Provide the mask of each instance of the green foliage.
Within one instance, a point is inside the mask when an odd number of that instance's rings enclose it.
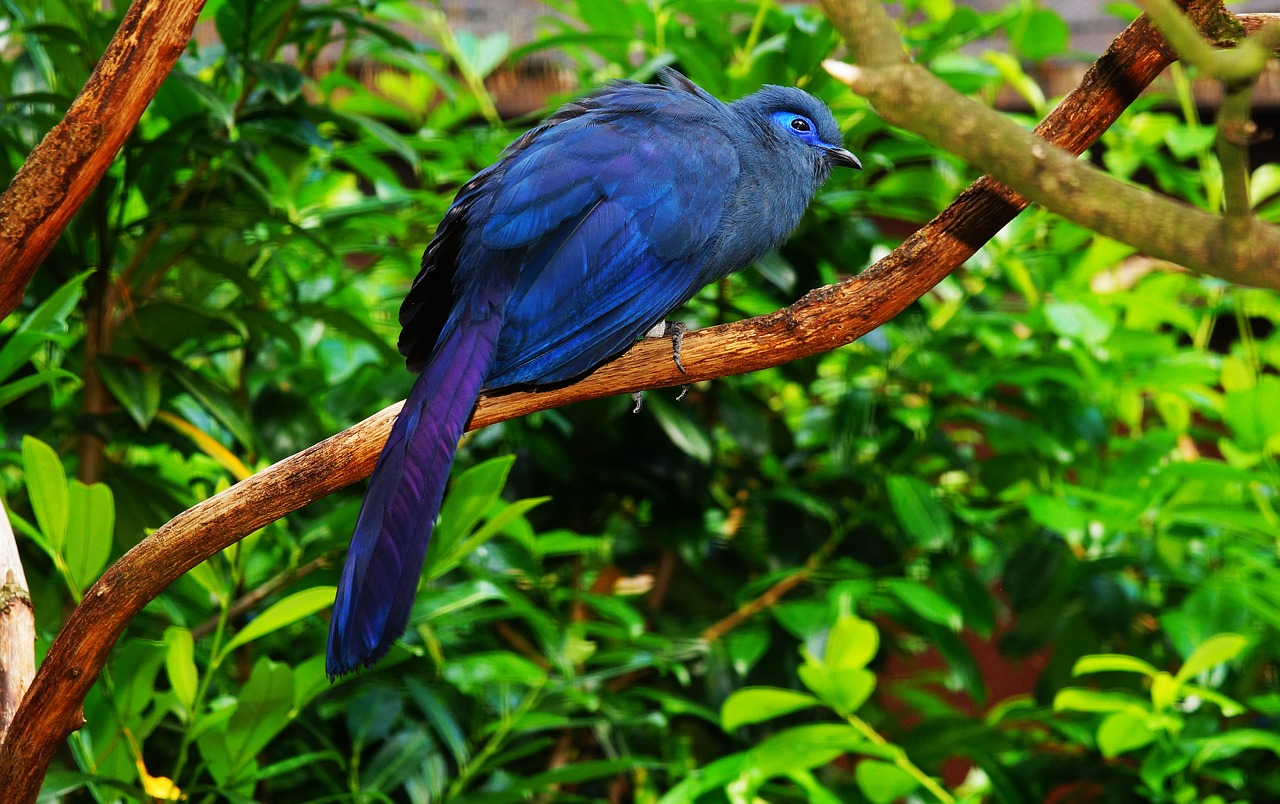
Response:
[[[45,791],[77,800],[146,800],[179,792],[194,801],[815,801],[1270,800],[1280,796],[1274,682],[1280,631],[1277,489],[1280,484],[1280,299],[1151,265],[1127,248],[1033,208],[898,319],[843,350],[751,375],[696,385],[683,402],[654,391],[636,416],[628,399],[600,400],[485,429],[464,443],[406,636],[377,667],[331,685],[323,675],[324,618],[360,501],[355,489],[316,503],[197,566],[142,613],[118,647]],[[529,45],[451,32],[439,9],[403,2],[298,4],[295,0],[209,0],[201,30],[104,180],[36,276],[21,310],[0,325],[0,406],[6,423],[0,474],[35,596],[42,653],[69,609],[108,562],[185,507],[401,398],[411,381],[395,353],[396,309],[452,193],[531,121],[499,122],[483,81],[523,57],[543,57],[584,86],[673,66],[728,99],[767,83],[800,84],[829,102],[868,170],[830,183],[786,248],[699,296],[680,317],[694,327],[766,313],[860,269],[946,205],[973,176],[955,159],[886,126],[820,70],[839,42],[814,5],[736,0],[562,0]],[[124,11],[81,0],[0,4],[7,57],[0,66],[0,171],[6,180],[78,91]],[[1061,19],[1031,2],[983,13],[945,0],[910,1],[900,15],[911,54],[954,86],[992,101],[1007,86],[1040,111],[1046,103],[1023,64],[1070,53]],[[1171,104],[1146,98],[1106,135],[1093,157],[1109,171],[1210,209],[1222,203],[1212,140],[1179,73]],[[1261,217],[1277,217],[1280,171],[1260,164],[1252,187]],[[1010,44],[1006,54],[965,47],[994,36]]]

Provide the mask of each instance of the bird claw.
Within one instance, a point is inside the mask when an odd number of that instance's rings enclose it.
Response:
[[[644,338],[668,338],[672,339],[673,360],[680,373],[688,373],[681,358],[683,339],[689,328],[682,322],[665,320],[655,325],[645,333]]]
[[[653,327],[645,334],[645,338],[654,338],[669,337],[672,342],[672,354],[675,365],[682,374],[688,373],[682,361],[681,354],[684,335],[688,332],[688,327],[681,321],[663,321]],[[632,394],[635,405],[631,413],[639,413],[643,406],[643,400],[641,392],[637,391]],[[685,399],[689,391],[690,385],[684,384],[675,400],[680,401]]]
[[[681,358],[681,352],[684,335],[688,332],[688,328],[683,322],[677,321],[665,321],[664,334],[672,339],[673,357],[676,366],[682,374],[686,374],[687,372]],[[683,391],[680,398],[683,398],[684,393]]]

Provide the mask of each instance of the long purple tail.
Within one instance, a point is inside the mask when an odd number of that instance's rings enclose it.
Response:
[[[501,325],[501,314],[494,310],[486,319],[461,322],[446,328],[442,340],[414,385],[378,459],[360,513],[338,587],[330,629],[326,667],[331,679],[382,658],[407,627],[426,553],[458,443],[492,361]]]

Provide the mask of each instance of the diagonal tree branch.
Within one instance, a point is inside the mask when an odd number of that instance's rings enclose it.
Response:
[[[0,785],[11,802],[34,802],[48,764],[61,741],[80,724],[80,707],[121,633],[138,612],[181,574],[255,530],[369,474],[400,405],[393,405],[355,426],[266,469],[174,518],[123,556],[91,587],[52,645],[0,751]],[[674,369],[667,342],[647,341],[572,386],[541,392],[520,392],[482,398],[469,427],[473,429],[535,411],[629,391],[680,385],[774,366],[850,343],[906,308],[967,259],[1025,206],[1026,200],[985,176],[961,194],[951,206],[890,254],[857,277],[812,291],[789,307],[766,316],[690,333],[684,340],[683,357],[688,375]],[[1122,33],[1076,88],[1036,129],[1044,137],[1077,154],[1090,145],[1173,59],[1160,37],[1141,19]]]
[[[0,199],[0,320],[20,305],[27,284],[83,202],[101,179],[163,81],[187,45],[204,0],[135,0],[84,88],[59,123],[37,144]]]

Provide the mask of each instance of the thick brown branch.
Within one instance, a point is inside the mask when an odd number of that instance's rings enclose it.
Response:
[[[31,276],[105,172],[164,79],[185,48],[205,0],[135,0],[92,75],[63,118],[35,148],[0,199],[0,319],[18,307]]]
[[[35,801],[45,769],[61,740],[78,725],[77,710],[127,624],[151,600],[182,573],[256,529],[369,474],[399,405],[393,405],[363,422],[265,470],[175,517],[115,563],[87,593],[52,645],[0,751],[0,786],[14,803]],[[472,429],[539,410],[627,391],[672,386],[770,367],[846,344],[895,316],[967,259],[1026,205],[1017,195],[984,177],[965,191],[949,208],[886,257],[854,279],[812,291],[792,306],[771,315],[688,334],[682,354],[689,374],[678,373],[670,359],[670,345],[664,341],[646,341],[578,383],[552,391],[511,393],[482,399],[471,423]],[[1118,38],[1076,89],[1038,128],[1042,135],[1077,153],[1087,147],[1170,61],[1159,40],[1143,23],[1136,23]]]

